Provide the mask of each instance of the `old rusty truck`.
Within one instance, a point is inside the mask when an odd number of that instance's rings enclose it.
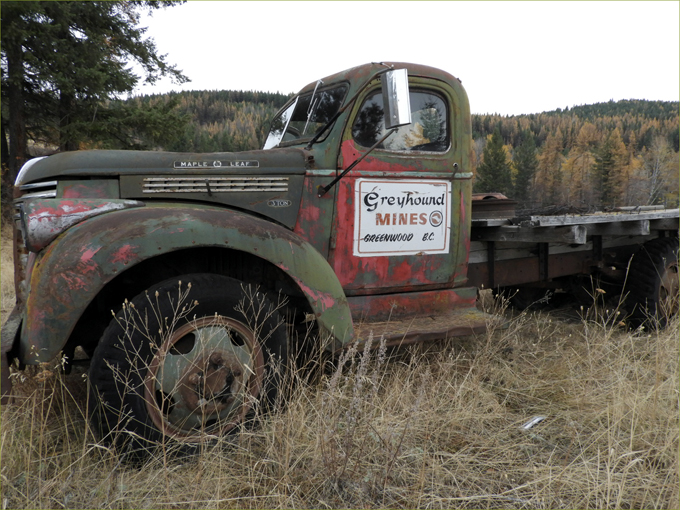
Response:
[[[513,289],[515,302],[531,300],[546,289],[575,292],[593,278],[626,296],[627,313],[636,321],[659,314],[663,298],[677,294],[678,210],[643,209],[589,214],[516,217],[501,197],[473,200],[471,117],[467,95],[458,78],[440,70],[415,64],[373,63],[346,70],[307,85],[278,111],[262,149],[237,153],[175,153],[147,151],[77,151],[29,160],[16,178],[14,240],[16,305],[2,331],[3,395],[10,391],[8,371],[59,359],[66,369],[81,357],[89,363],[91,420],[104,439],[114,444],[152,444],[167,438],[183,447],[228,432],[274,398],[290,360],[314,337],[315,349],[334,353],[355,342],[364,347],[371,337],[395,345],[484,332],[489,317],[475,307],[479,289]]]

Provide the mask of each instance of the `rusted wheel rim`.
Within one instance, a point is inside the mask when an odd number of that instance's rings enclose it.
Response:
[[[678,260],[666,264],[665,272],[662,276],[659,291],[659,303],[661,308],[660,312],[665,316],[670,317],[678,312],[679,306],[679,298],[680,286],[678,274]]]
[[[263,368],[263,355],[253,331],[242,323],[229,318],[216,315],[194,320],[173,331],[160,347],[150,364],[145,383],[146,407],[153,422],[164,434],[186,441],[200,441],[207,436],[217,436],[227,432],[239,423],[250,409],[262,386]]]

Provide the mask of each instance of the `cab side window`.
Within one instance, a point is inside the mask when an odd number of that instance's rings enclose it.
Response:
[[[416,90],[410,90],[410,101],[412,121],[410,125],[401,127],[376,148],[394,151],[416,151],[445,152],[449,146],[449,138],[448,119],[446,104],[443,98],[433,92]],[[366,98],[352,126],[352,135],[356,143],[365,147],[371,147],[385,134],[383,102],[381,91],[377,91]]]

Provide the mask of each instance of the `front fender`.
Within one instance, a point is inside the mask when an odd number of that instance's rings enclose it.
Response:
[[[44,362],[54,358],[64,346],[84,310],[108,282],[121,273],[143,261],[164,253],[192,247],[223,247],[249,253],[272,263],[290,276],[307,298],[322,332],[330,334],[335,345],[348,343],[353,337],[351,314],[343,289],[329,264],[309,243],[285,228],[253,216],[229,210],[199,205],[181,206],[164,204],[112,212],[86,220],[72,227],[56,239],[39,255],[30,278],[30,289],[26,302],[18,352],[20,360],[29,364]]]

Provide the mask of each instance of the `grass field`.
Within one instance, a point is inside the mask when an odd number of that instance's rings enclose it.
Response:
[[[341,370],[330,370],[312,382],[302,380],[303,371],[292,373],[287,406],[188,459],[159,454],[142,466],[130,466],[94,438],[85,419],[88,404],[84,370],[75,369],[68,377],[60,374],[56,361],[15,374],[16,404],[2,408],[1,470],[3,508],[679,508],[678,431],[678,319],[662,332],[629,333],[619,326],[615,312],[581,313],[563,309],[547,314],[513,315],[507,328],[493,329],[487,334],[391,351],[379,349],[353,356]],[[11,304],[11,256],[6,256],[7,237],[4,231],[2,255],[2,318]],[[537,416],[545,418],[526,430],[521,426]]]

